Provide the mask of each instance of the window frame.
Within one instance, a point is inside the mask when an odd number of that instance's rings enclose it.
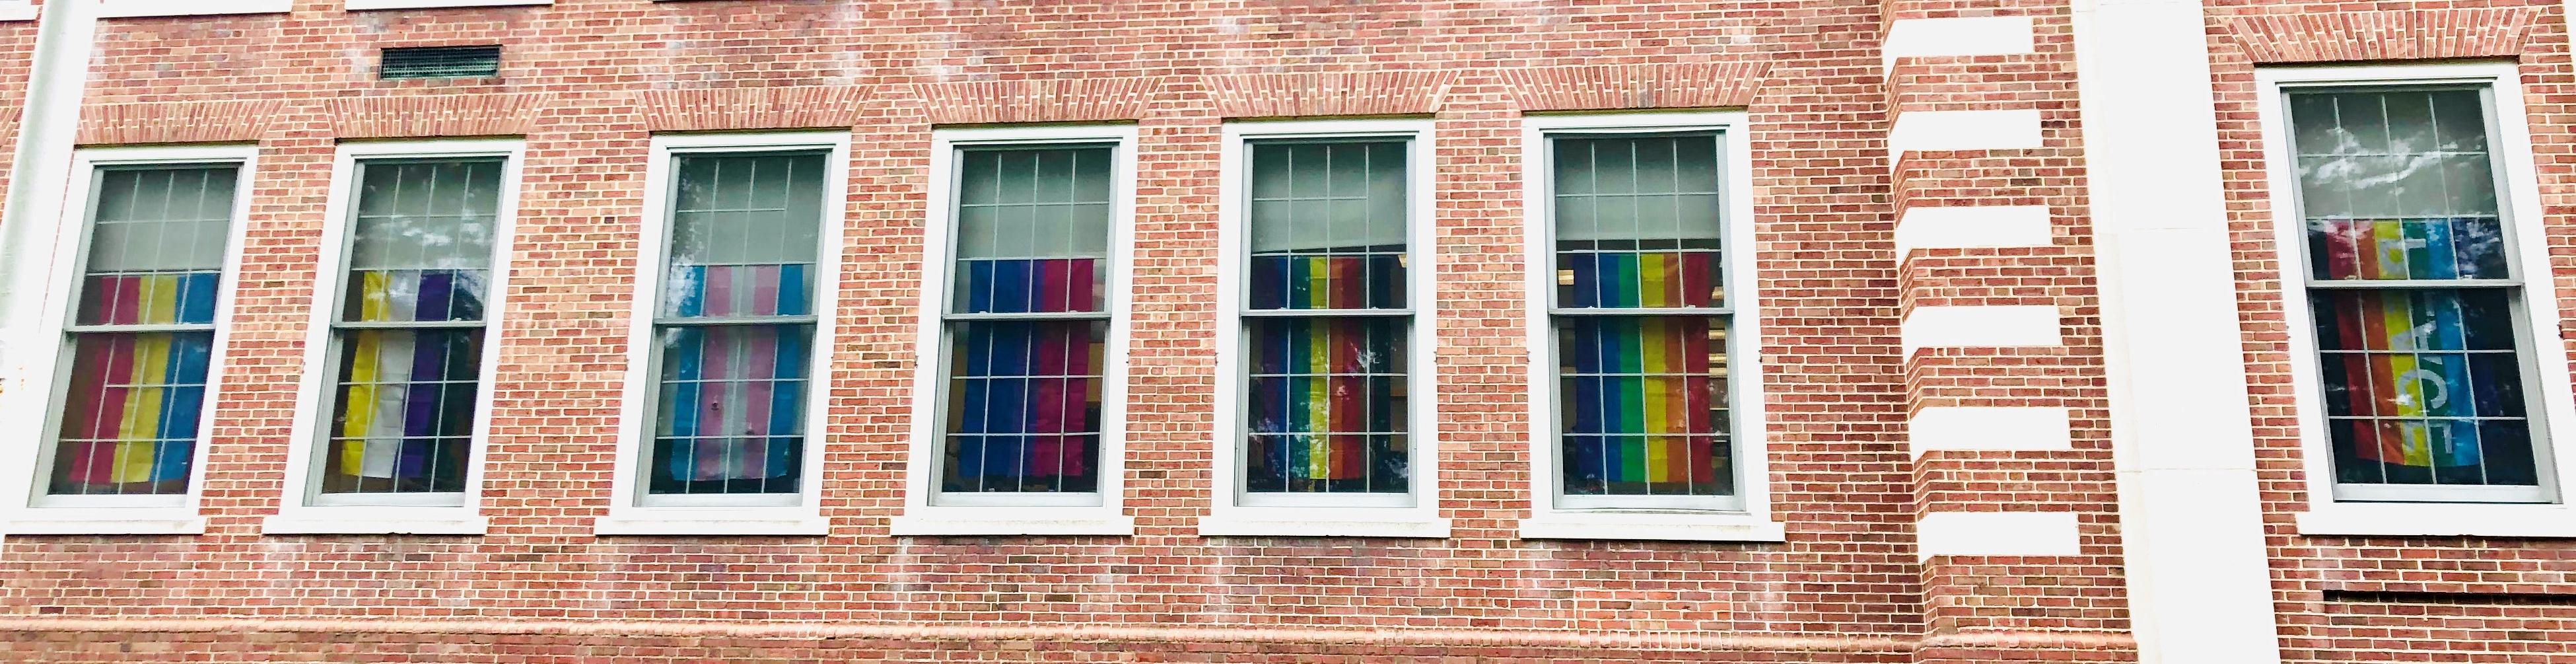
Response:
[[[1440,516],[1437,352],[1436,184],[1434,120],[1426,119],[1366,119],[1362,120],[1246,120],[1225,123],[1220,149],[1216,315],[1217,389],[1214,394],[1213,459],[1210,511],[1197,522],[1201,535],[1447,537],[1451,524]],[[1251,144],[1273,141],[1362,142],[1401,139],[1406,157],[1406,310],[1374,317],[1406,320],[1408,402],[1404,420],[1407,431],[1409,492],[1355,495],[1276,493],[1252,497],[1243,467],[1248,445],[1248,325],[1258,317],[1332,317],[1330,309],[1253,315],[1247,303],[1249,285]]]
[[[1131,535],[1134,520],[1123,512],[1128,365],[1133,278],[1130,273],[1135,243],[1134,218],[1138,132],[1134,123],[1111,124],[1033,125],[932,129],[923,231],[921,283],[914,342],[916,364],[910,408],[911,427],[904,512],[889,523],[893,535]],[[1010,497],[1033,497],[1027,493],[991,493],[956,500],[940,491],[945,448],[948,315],[952,288],[957,195],[963,150],[990,147],[1076,146],[1107,146],[1111,151],[1108,284],[1103,284],[1108,321],[1102,365],[1102,406],[1099,445],[1097,500],[1046,499],[1011,501]]]
[[[511,241],[514,237],[525,142],[515,139],[467,139],[346,142],[336,150],[321,239],[286,473],[287,499],[282,501],[277,515],[265,519],[263,533],[392,533],[482,534],[486,525],[479,514],[484,454],[488,446],[501,332],[509,301]],[[484,337],[476,404],[469,431],[464,492],[454,505],[398,493],[381,502],[328,500],[321,491],[320,467],[329,451],[327,431],[336,401],[341,346],[337,328],[346,294],[362,166],[373,163],[495,158],[502,160],[483,325]]]
[[[2568,512],[2557,481],[2570,475],[2576,455],[2557,453],[2571,444],[2571,406],[2565,342],[2555,329],[2562,317],[2545,247],[2547,234],[2539,198],[2519,71],[2510,61],[2326,67],[2266,67],[2257,69],[2257,105],[2266,151],[2266,179],[2272,201],[2272,227],[2289,369],[2310,511],[2299,518],[2303,532],[2467,529],[2500,532],[2528,527],[2488,521],[2487,515]],[[2293,90],[2390,88],[2482,88],[2499,209],[2507,243],[2507,280],[2518,293],[2512,300],[2517,351],[2522,370],[2540,486],[2515,500],[2497,500],[2518,492],[2488,487],[2429,485],[2421,488],[2374,485],[2353,492],[2335,480],[2333,445],[2326,426],[2323,382],[2310,305],[2306,229],[2286,101]],[[2555,515],[2559,528],[2576,537],[2576,526]]]
[[[850,196],[848,173],[851,134],[847,131],[659,134],[651,137],[632,294],[614,480],[609,512],[594,522],[595,535],[826,535],[830,526],[820,509],[833,354]],[[756,153],[823,152],[822,197],[813,306],[815,319],[810,349],[798,490],[792,502],[749,493],[745,499],[695,498],[651,505],[644,471],[655,425],[660,355],[655,338],[676,200],[678,157]]]
[[[1522,193],[1529,380],[1530,515],[1518,525],[1522,538],[1729,541],[1782,541],[1785,529],[1771,516],[1760,351],[1762,323],[1755,255],[1753,200],[1760,195],[1753,180],[1750,124],[1745,110],[1622,113],[1533,114],[1522,117]],[[1729,434],[1736,462],[1736,495],[1707,507],[1682,507],[1649,500],[1634,506],[1617,506],[1618,500],[1563,502],[1560,462],[1556,312],[1553,139],[1563,136],[1661,135],[1712,132],[1725,137],[1721,159],[1720,240],[1728,311],[1706,315],[1729,319],[1727,343],[1733,430]]]
[[[33,335],[26,371],[50,381],[39,397],[12,399],[13,420],[42,422],[39,436],[19,438],[17,453],[0,452],[27,461],[13,465],[2,490],[21,497],[8,501],[0,532],[87,534],[190,534],[203,532],[205,521],[200,514],[205,471],[224,390],[243,248],[258,150],[252,145],[192,145],[188,146],[89,148],[76,151],[53,239],[55,255],[68,261],[46,277],[42,320]],[[87,252],[94,230],[92,216],[98,205],[98,175],[104,170],[229,166],[237,169],[229,230],[223,249],[212,330],[212,346],[187,492],[168,496],[47,496],[60,422],[60,408],[66,396],[72,364],[68,359],[76,293],[89,259]]]

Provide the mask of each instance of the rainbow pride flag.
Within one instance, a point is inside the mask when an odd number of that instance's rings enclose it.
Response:
[[[1565,335],[1565,400],[1571,413],[1564,434],[1569,491],[1612,483],[1714,483],[1721,475],[1717,451],[1719,432],[1713,411],[1723,406],[1713,401],[1712,353],[1722,348],[1707,319],[1671,317],[1583,317],[1564,320],[1560,334]]]
[[[1558,259],[1559,306],[1571,308],[1653,308],[1725,306],[1717,270],[1717,251],[1693,251],[1661,252],[1559,252]]]
[[[1401,373],[1399,347],[1405,327],[1395,320],[1378,318],[1293,318],[1258,321],[1252,328],[1252,377],[1249,392],[1249,426],[1254,456],[1291,480],[1342,480],[1366,477],[1374,460],[1397,455],[1390,433],[1401,431],[1403,384],[1393,373]]]
[[[1253,309],[1359,309],[1404,307],[1405,266],[1402,256],[1397,254],[1341,255],[1270,254],[1252,256],[1250,262],[1249,307]]]

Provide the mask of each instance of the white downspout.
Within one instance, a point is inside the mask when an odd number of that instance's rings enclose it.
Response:
[[[60,262],[54,248],[70,171],[86,77],[94,46],[99,0],[51,0],[40,8],[27,92],[19,120],[17,142],[4,201],[0,201],[0,450],[32,450],[35,441],[25,440],[41,429],[26,425],[41,410],[47,382],[29,374],[29,361],[52,341],[43,339],[47,283]],[[0,514],[26,507],[25,487],[39,469],[28,467],[36,455],[0,462]]]
[[[53,255],[78,122],[79,109],[94,44],[98,0],[56,0],[42,5],[31,62],[28,89],[18,126],[18,140],[0,218],[0,404],[20,403],[11,396],[27,394],[36,386],[26,370],[27,348],[48,342],[33,337],[41,332],[46,285],[58,257]],[[0,427],[0,435],[22,435],[30,427]],[[18,412],[16,408],[0,406],[0,418]]]

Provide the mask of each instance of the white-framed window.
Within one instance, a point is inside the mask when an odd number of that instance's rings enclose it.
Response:
[[[601,534],[823,534],[829,529],[818,508],[826,370],[833,329],[842,230],[847,212],[847,132],[664,135],[652,140],[626,394],[615,504],[595,530]]]
[[[1524,118],[1524,193],[1529,277],[1534,513],[1520,528],[1524,537],[1557,538],[1778,540],[1782,528],[1769,520],[1762,457],[1758,362],[1754,362],[1759,319],[1753,295],[1750,156],[1743,112],[1533,115]]]
[[[2258,69],[2260,114],[2265,132],[2285,316],[2312,505],[2394,514],[2455,502],[2555,507],[2567,462],[2551,450],[2570,423],[2567,362],[2549,266],[2518,73],[2511,62]],[[2441,517],[2451,527],[2476,520],[2473,510]],[[2381,518],[2382,526],[2407,527],[2403,518]]]
[[[269,533],[413,532],[479,534],[484,526],[476,513],[483,442],[488,433],[489,394],[502,315],[522,142],[515,140],[346,142],[338,147],[326,216],[293,440],[300,451],[290,456],[287,475],[290,497],[263,530]]]
[[[239,251],[255,148],[247,146],[88,149],[76,152],[68,190],[79,204],[67,206],[56,236],[56,255],[71,259],[48,277],[45,311],[50,313],[30,351],[29,372],[51,378],[42,399],[16,399],[9,412],[41,424],[39,435],[23,438],[34,447],[10,454],[33,462],[24,470],[28,491],[5,528],[7,532],[166,533],[199,532],[197,469],[202,467],[212,426],[208,415],[219,387]]]
[[[892,524],[897,535],[994,534],[1130,534],[1133,522],[1120,509],[1129,292],[1126,272],[1133,245],[1132,215],[1135,127],[1121,123],[934,130],[913,417],[914,434],[906,512]]]
[[[1227,123],[1221,150],[1218,366],[1215,496],[1200,534],[1446,537],[1448,524],[1438,516],[1435,474],[1433,315],[1431,120],[1330,120]]]

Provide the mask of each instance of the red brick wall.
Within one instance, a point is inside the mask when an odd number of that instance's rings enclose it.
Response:
[[[290,15],[107,20],[87,102],[99,113],[123,104],[152,118],[249,112],[261,148],[238,303],[204,483],[209,532],[199,537],[10,536],[0,550],[0,619],[181,617],[828,621],[871,624],[1347,626],[1502,630],[1497,646],[1241,645],[1217,631],[1198,644],[1140,645],[1143,660],[1307,660],[1314,651],[1350,657],[1621,657],[1763,661],[1906,660],[1904,640],[1809,654],[1799,640],[1912,639],[1924,624],[1908,530],[1914,514],[1900,426],[1906,402],[1896,325],[1876,2],[1633,2],[788,2],[561,0],[552,7],[346,13],[312,2]],[[1756,136],[1757,246],[1737,249],[1763,265],[1772,499],[1789,539],[1779,545],[1522,541],[1512,530],[1529,500],[1517,117],[1524,108],[1649,108],[1747,104]],[[1380,112],[1410,106],[1436,115],[1442,452],[1437,479],[1456,535],[1444,540],[1197,538],[1191,526],[1208,508],[1217,152],[1222,108],[1250,114]],[[1135,120],[1141,128],[1126,504],[1139,523],[1136,537],[887,537],[887,520],[900,510],[931,123],[1071,118]],[[607,509],[649,132],[655,129],[854,126],[851,182],[822,486],[830,537],[592,537],[589,522]],[[262,536],[257,522],[278,508],[334,140],[347,138],[525,132],[525,177],[485,475],[490,534],[480,537]],[[500,638],[143,633],[56,631],[16,640],[23,660],[149,661],[174,648],[224,661],[264,647],[286,662],[359,647],[394,661],[662,661],[720,646],[758,657],[1087,660],[1078,646],[755,639],[722,643],[530,636]],[[377,47],[501,42],[505,69],[496,81],[390,83],[372,80]],[[1785,639],[1708,652],[1514,645],[1551,630],[1678,631]],[[1009,108],[954,105],[963,85],[998,88],[1017,101],[1066,85],[1104,93]],[[90,143],[165,140],[205,124],[83,131]],[[1243,101],[1283,85],[1251,74],[1368,73],[1367,77],[1292,77],[1286,88],[1326,86],[1291,103]],[[383,120],[383,111],[481,108],[456,121]],[[1387,91],[1387,101],[1350,102],[1336,90]],[[258,112],[207,107],[262,99]],[[1585,101],[1602,84],[1633,92]]]
[[[2544,240],[2552,249],[2547,274],[2534,270],[2534,284],[2555,286],[2562,306],[2576,301],[2576,256],[2564,250],[2576,237],[2567,190],[2576,180],[2566,156],[2576,149],[2576,132],[2565,122],[2575,97],[2563,6],[2553,2],[2449,2],[2357,3],[2242,1],[2211,4],[2210,39],[2235,247],[2262,481],[2285,658],[2292,661],[2576,662],[2566,645],[2576,640],[2566,599],[2576,588],[2576,545],[2561,541],[2470,538],[2401,538],[2298,535],[2292,515],[2306,510],[2308,497],[2296,418],[2291,409],[2289,352],[2283,339],[2279,270],[2284,259],[2273,250],[2272,213],[2287,209],[2268,190],[2253,74],[2256,63],[2315,63],[2472,57],[2516,59],[2519,63],[2549,234]],[[2543,341],[2544,366],[2566,366],[2563,347]]]

